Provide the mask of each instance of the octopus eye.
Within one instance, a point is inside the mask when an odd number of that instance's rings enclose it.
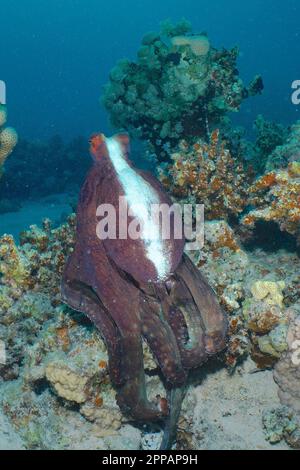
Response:
[[[104,142],[105,141],[105,137],[104,134],[95,134],[91,136],[89,140],[90,147],[92,152],[94,152],[98,150]]]

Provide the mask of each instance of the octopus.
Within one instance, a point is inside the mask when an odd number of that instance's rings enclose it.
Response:
[[[108,351],[108,362],[110,378],[117,392],[117,402],[122,412],[137,422],[148,422],[168,420],[170,427],[178,417],[178,403],[182,398],[189,370],[199,367],[211,356],[223,350],[226,344],[227,321],[214,293],[207,281],[184,252],[185,238],[176,236],[174,226],[168,238],[161,237],[150,237],[150,233],[161,233],[161,220],[152,220],[148,209],[153,204],[167,204],[170,208],[173,203],[166,191],[152,174],[135,168],[129,157],[129,137],[122,133],[107,139],[103,134],[94,134],[90,141],[90,149],[94,163],[87,176],[80,193],[77,214],[77,226],[75,247],[66,264],[62,282],[62,298],[70,307],[87,315],[102,335]],[[169,398],[152,402],[148,399],[146,385],[143,358],[143,340],[147,343],[161,372]],[[114,207],[116,214],[116,237],[99,237],[99,208]],[[130,210],[126,228],[136,220],[140,227],[140,237],[120,236],[120,198],[127,203]],[[146,206],[146,210],[140,212],[137,202]],[[170,219],[173,223],[175,215],[170,214]],[[172,414],[172,403],[176,409]],[[170,433],[166,440],[170,443]]]

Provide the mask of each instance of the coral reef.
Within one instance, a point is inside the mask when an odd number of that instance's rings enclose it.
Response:
[[[0,374],[7,379],[17,378],[27,343],[33,343],[43,323],[55,314],[55,307],[59,304],[61,275],[67,257],[74,245],[74,216],[70,216],[65,224],[56,229],[52,229],[50,221],[45,219],[42,229],[32,225],[30,230],[21,234],[20,241],[21,245],[17,247],[12,237],[7,234],[0,238],[0,338],[7,344],[7,358],[6,363],[0,366]]]
[[[2,176],[3,170],[3,166],[7,158],[11,153],[16,145],[18,139],[16,131],[10,127],[4,127],[6,123],[7,119],[7,111],[5,105],[0,104],[0,177]]]
[[[286,336],[288,325],[288,307],[298,301],[300,295],[299,286],[300,279],[299,268],[299,257],[295,254],[290,256],[284,251],[266,255],[257,249],[252,252],[246,252],[239,239],[230,226],[224,221],[206,221],[204,226],[205,244],[201,250],[192,253],[192,257],[197,266],[204,272],[213,288],[217,293],[222,305],[229,315],[229,343],[225,356],[226,362],[230,370],[234,369],[249,353],[259,368],[272,367],[287,348]]]
[[[212,132],[208,145],[200,140],[195,143],[191,146],[185,141],[180,142],[178,150],[172,154],[173,163],[160,169],[160,179],[170,193],[176,198],[185,203],[193,203],[204,204],[205,210],[205,217],[210,220],[221,219],[226,219],[239,216],[243,211],[247,203],[247,192],[250,180],[250,176],[245,171],[242,164],[236,161],[225,147],[225,143],[221,141],[218,129]]]
[[[245,88],[236,68],[238,49],[216,50],[205,33],[193,34],[186,21],[176,24],[164,23],[160,32],[146,34],[135,61],[122,60],[111,72],[103,99],[114,126],[125,129],[142,140],[153,160],[164,188],[150,175],[135,169],[129,159],[128,138],[123,133],[108,140],[99,134],[90,139],[94,164],[81,193],[78,216],[72,215],[56,229],[49,220],[22,233],[18,244],[8,233],[0,238],[0,429],[3,413],[19,439],[15,446],[31,449],[158,449],[163,432],[147,424],[162,417],[167,426],[180,411],[173,406],[184,394],[178,390],[184,385],[186,392],[178,423],[176,449],[275,449],[300,448],[300,265],[295,243],[300,241],[300,120],[288,129],[259,115],[255,123],[256,139],[255,144],[245,141],[241,128],[232,128],[227,113],[238,110],[244,99],[261,92],[263,85],[259,75]],[[124,193],[138,200],[150,194],[156,201],[205,204],[205,245],[192,252],[183,252],[183,244],[172,240],[163,247],[170,265],[163,268],[150,257],[145,241],[118,245],[100,241],[95,236],[96,211],[99,200],[115,204],[117,196]],[[76,193],[88,165],[86,142],[80,138],[68,144],[57,136],[46,143],[21,141],[15,151],[15,158],[7,160],[0,188],[0,213],[17,208],[22,197],[35,197],[65,190]],[[6,126],[6,109],[0,105],[0,176],[4,161],[16,143],[16,134]],[[276,250],[253,242],[254,237],[270,237],[271,226],[280,240]],[[143,427],[130,424],[127,417],[148,422]],[[138,192],[132,182],[138,180]]]
[[[267,173],[257,179],[249,189],[249,204],[255,207],[242,217],[241,224],[248,229],[253,229],[258,221],[269,222],[275,222],[282,231],[292,235],[300,242],[300,162],[290,162],[288,168],[280,171]]]
[[[282,281],[277,282],[264,280],[254,281],[250,288],[251,295],[244,300],[242,313],[246,327],[249,332],[252,345],[252,356],[258,365],[265,364],[268,356],[271,365],[287,348],[286,340],[287,326],[287,318],[283,303],[283,290],[286,284]]]
[[[142,431],[130,425],[124,420],[116,401],[116,394],[109,377],[107,350],[96,329],[85,317],[62,305],[59,294],[61,274],[65,260],[74,247],[75,219],[73,215],[67,223],[53,230],[49,221],[45,221],[42,228],[33,227],[21,236],[21,245],[17,247],[8,236],[0,240],[1,266],[0,293],[0,339],[5,345],[7,362],[0,366],[1,407],[28,448],[41,449],[66,449],[81,448],[112,449],[137,449],[150,443],[152,434],[146,429]],[[276,386],[271,383],[272,371],[262,369],[270,367],[269,354],[264,353],[256,363],[244,361],[254,350],[254,337],[267,337],[284,323],[290,306],[300,301],[300,283],[299,257],[286,252],[266,253],[257,249],[252,252],[246,252],[233,230],[225,221],[207,221],[205,225],[206,242],[204,247],[191,255],[216,291],[219,299],[229,316],[230,330],[229,346],[224,358],[219,358],[216,372],[211,364],[206,380],[207,369],[202,368],[203,379],[198,386],[190,387],[181,412],[177,448],[241,448],[272,447],[264,439],[260,422],[263,413],[281,405],[276,400]],[[158,376],[158,368],[149,348],[143,343],[148,398],[153,401],[165,394],[164,388]],[[239,422],[241,413],[253,430],[250,442]],[[260,334],[249,325],[249,315],[255,314],[253,325],[264,326]],[[151,449],[159,447],[161,436],[155,432]],[[260,374],[252,374],[257,363],[261,370]],[[225,362],[231,372],[230,377],[222,366]],[[285,444],[281,442],[272,446],[283,449]],[[259,313],[260,304],[269,309]],[[297,434],[295,430],[291,435],[295,443]],[[235,402],[240,395],[238,413]],[[274,309],[274,318],[269,316],[270,309]],[[59,253],[65,253],[60,262]],[[59,380],[52,373],[56,370]],[[297,419],[293,410],[292,420]],[[264,299],[256,299],[252,293]]]
[[[226,50],[213,48],[205,35],[192,35],[190,25],[184,22],[176,25],[163,25],[160,33],[150,33],[145,36],[137,55],[137,61],[122,60],[111,70],[109,82],[104,91],[103,102],[110,115],[112,124],[119,129],[124,129],[150,143],[151,150],[159,160],[167,160],[171,149],[174,149],[182,138],[189,138],[193,136],[207,137],[208,130],[220,122],[225,114],[230,111],[237,111],[245,98],[261,92],[263,85],[260,77],[256,77],[247,89],[238,75],[237,66],[238,49]]]

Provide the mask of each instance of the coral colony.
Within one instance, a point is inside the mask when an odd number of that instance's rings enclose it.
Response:
[[[154,449],[172,447],[181,450],[191,449],[300,448],[300,277],[299,260],[300,238],[300,120],[288,128],[258,116],[255,123],[256,140],[251,144],[229,121],[228,112],[237,111],[244,100],[262,92],[263,82],[259,75],[246,87],[237,73],[238,50],[215,49],[205,33],[194,34],[186,21],[174,25],[166,22],[159,33],[151,32],[144,37],[135,61],[124,59],[113,68],[103,95],[103,102],[118,133],[110,138],[98,133],[91,137],[90,146],[93,163],[81,188],[77,211],[56,225],[46,219],[40,227],[33,225],[20,235],[19,244],[9,233],[0,237],[0,401],[3,411],[28,449]],[[6,127],[6,106],[0,104],[0,167],[6,161],[2,184],[23,187],[22,176],[37,195],[41,189],[41,173],[26,173],[24,161],[32,169],[37,158],[46,165],[54,160],[64,183],[77,179],[72,191],[78,193],[81,181],[77,174],[89,165],[82,141],[68,145],[55,141],[51,147],[23,142],[6,162],[17,142],[15,130]],[[153,220],[149,207],[156,203],[179,206],[205,204],[205,244],[186,251],[184,236],[160,238],[162,220]],[[125,226],[139,228],[140,237],[102,237],[103,204],[117,208],[121,196],[131,210]],[[155,163],[156,176],[136,168],[129,156],[129,135],[144,142],[148,159]],[[51,164],[47,169],[47,178],[59,181]],[[0,189],[0,208],[8,193]],[[122,231],[116,216],[116,234]]]
[[[7,119],[7,113],[6,106],[0,103],[0,178],[3,170],[3,166],[7,158],[12,152],[17,143],[18,138],[16,132],[13,128],[9,127],[4,127],[6,123]]]
[[[125,129],[134,135],[148,141],[151,149],[160,161],[168,159],[168,149],[174,149],[182,138],[205,137],[212,131],[214,126],[220,125],[229,111],[238,111],[243,100],[262,91],[263,84],[260,76],[255,77],[249,86],[245,87],[237,72],[238,49],[226,50],[218,50],[212,47],[206,35],[192,35],[190,24],[185,21],[175,26],[166,22],[159,33],[150,33],[144,37],[135,63],[125,60],[120,61],[110,73],[110,80],[105,89],[103,103],[108,111],[113,125],[117,128]]]

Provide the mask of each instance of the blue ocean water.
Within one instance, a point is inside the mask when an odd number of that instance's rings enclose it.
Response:
[[[250,127],[257,114],[262,113],[268,118],[289,124],[299,118],[299,108],[291,104],[291,82],[300,78],[299,62],[300,50],[300,38],[299,23],[300,5],[298,0],[253,0],[247,3],[236,0],[188,0],[181,2],[170,0],[109,0],[0,0],[1,22],[0,79],[6,81],[10,119],[21,137],[42,139],[57,134],[69,139],[78,135],[87,135],[96,130],[109,131],[105,111],[99,104],[102,87],[107,80],[109,72],[118,59],[125,57],[134,58],[142,37],[148,30],[159,30],[159,23],[167,18],[175,21],[184,17],[192,22],[194,31],[206,31],[215,47],[231,47],[237,44],[240,48],[239,71],[246,83],[257,73],[262,73],[265,85],[264,95],[248,101],[244,104],[238,119],[243,125]]]

